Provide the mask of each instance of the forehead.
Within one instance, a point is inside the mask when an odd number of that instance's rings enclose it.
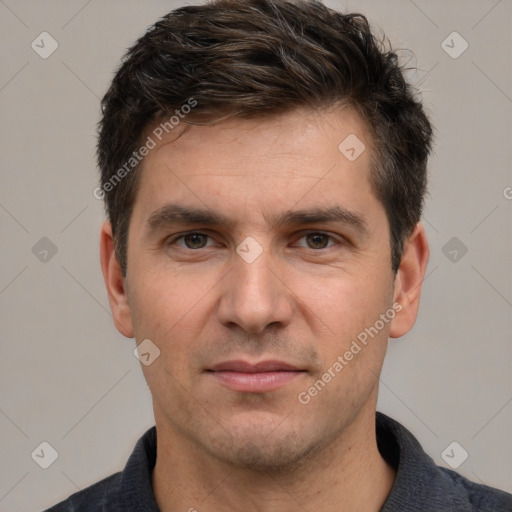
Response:
[[[148,219],[153,212],[170,202],[215,209],[233,217],[255,218],[259,215],[273,219],[280,209],[290,211],[294,205],[302,209],[326,203],[357,209],[374,199],[369,182],[371,156],[371,139],[365,123],[352,109],[345,108],[319,112],[306,109],[299,109],[283,115],[258,119],[232,119],[210,126],[192,126],[179,136],[185,124],[163,137],[145,158],[133,214]]]

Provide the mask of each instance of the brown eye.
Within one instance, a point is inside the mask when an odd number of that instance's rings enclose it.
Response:
[[[183,235],[183,239],[187,248],[192,249],[199,249],[205,247],[207,242],[208,236],[200,233],[192,233],[184,236]]]
[[[309,247],[313,249],[321,249],[326,248],[329,242],[330,236],[322,233],[311,233],[305,236]]]

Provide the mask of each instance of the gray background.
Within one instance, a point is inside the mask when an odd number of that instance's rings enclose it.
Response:
[[[97,181],[94,152],[100,100],[124,51],[155,19],[184,2],[160,1],[0,0],[0,49],[1,169],[0,210],[2,263],[0,267],[1,354],[0,361],[0,511],[16,512],[40,510],[122,468],[138,437],[153,423],[150,395],[133,352],[134,341],[123,338],[113,326],[99,264],[98,240],[103,214],[102,203],[91,195]],[[451,1],[401,0],[344,2],[331,0],[328,6],[364,12],[400,48],[411,48],[416,55],[410,64],[420,68],[410,76],[418,86],[436,129],[436,148],[430,164],[430,194],[424,220],[432,252],[417,325],[404,339],[392,341],[382,377],[380,409],[402,422],[416,435],[438,464],[446,466],[440,453],[455,440],[470,454],[458,471],[473,480],[512,491],[512,345],[511,226],[512,206],[512,62],[512,2],[508,0]],[[49,32],[60,46],[48,59],[42,59],[30,46],[43,30]],[[47,470],[40,468],[30,454],[45,440],[60,454]],[[441,43],[456,30],[470,46],[458,59],[448,55]],[[463,40],[450,38],[447,42],[453,54],[462,48]],[[47,240],[46,236],[58,250],[53,256]]]

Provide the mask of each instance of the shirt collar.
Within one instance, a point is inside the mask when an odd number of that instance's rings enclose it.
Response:
[[[426,454],[417,440],[408,430],[396,421],[381,413],[377,412],[376,423],[377,445],[382,456],[397,472],[394,484],[380,512],[437,512],[449,510],[456,510],[460,512],[472,511],[472,507],[465,497],[465,493],[453,492],[454,482],[446,473],[437,466],[431,457]]]
[[[447,510],[470,511],[472,506],[463,498],[453,492],[453,481],[434,462],[423,450],[416,438],[404,427],[384,414],[377,412],[376,423],[377,445],[382,456],[397,472],[393,487],[380,512],[421,512]],[[152,472],[156,462],[157,447],[156,440],[156,427],[152,427],[139,440],[122,473],[120,492],[120,503],[124,511],[151,512],[159,512],[152,489]]]
[[[152,427],[139,439],[122,473],[120,489],[120,510],[126,511],[147,512],[159,512],[152,488],[152,474],[156,461],[157,450],[156,435],[156,427]]]

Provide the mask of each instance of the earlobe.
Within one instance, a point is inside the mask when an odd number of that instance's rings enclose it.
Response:
[[[133,338],[134,336],[131,314],[126,291],[125,279],[122,274],[122,270],[115,253],[110,221],[105,221],[102,227],[100,238],[100,262],[115,325],[121,334],[129,338]]]
[[[400,266],[395,279],[394,294],[394,302],[401,304],[401,310],[391,322],[390,331],[390,337],[397,338],[406,334],[413,326],[417,317],[419,306],[422,286],[429,258],[429,249],[425,231],[422,225],[418,223],[409,239],[405,243]]]

